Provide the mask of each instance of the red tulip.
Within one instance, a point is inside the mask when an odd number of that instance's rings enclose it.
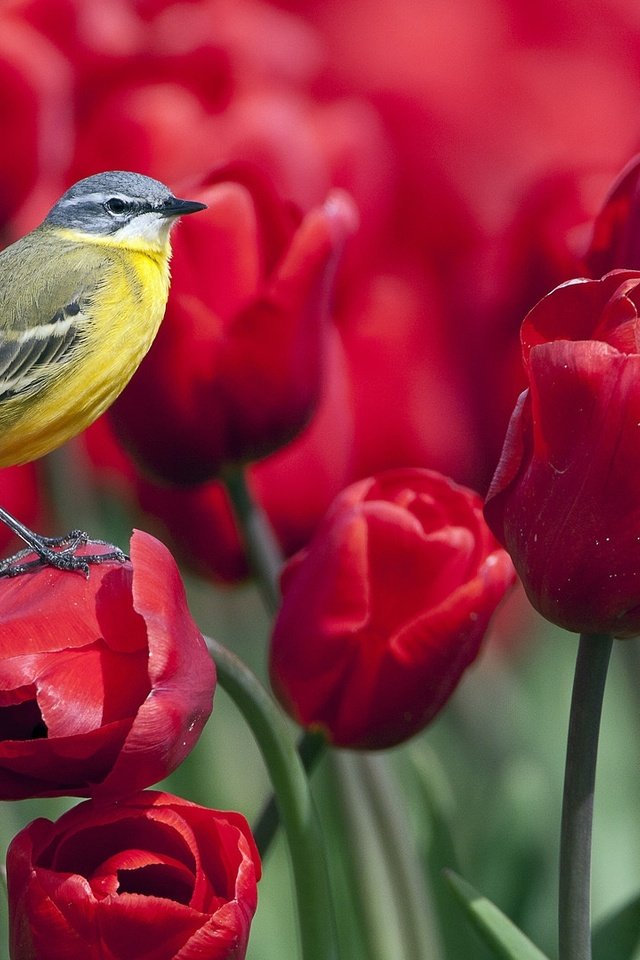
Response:
[[[481,498],[439,474],[418,468],[389,471],[350,486],[336,499],[309,546],[289,561],[282,578],[283,601],[272,636],[270,670],[274,690],[290,714],[305,727],[322,729],[334,745],[359,748],[389,747],[411,737],[435,716],[477,654],[491,614],[513,578],[512,565],[483,522]]]
[[[591,243],[586,259],[592,276],[597,277],[617,268],[636,269],[640,268],[640,206],[639,202],[640,168],[640,154],[628,163],[611,188],[605,201],[595,221]]]
[[[532,604],[549,620],[575,632],[612,632],[619,637],[640,633],[640,356],[639,337],[640,271],[613,271],[599,280],[578,280],[561,285],[541,300],[525,318],[521,334],[523,356],[529,384],[514,410],[500,462],[488,493],[485,514],[489,524],[510,553]]]
[[[18,578],[0,580],[0,798],[5,799],[58,795],[101,796],[123,795],[160,780],[181,763],[196,742],[211,711],[215,671],[202,638],[189,613],[183,587],[175,562],[165,547],[149,535],[136,531],[131,540],[131,562],[93,567],[88,579],[46,567]]]
[[[292,439],[306,425],[318,402],[327,343],[327,309],[337,256],[356,221],[351,201],[342,192],[331,195],[323,207],[310,212],[297,227],[289,206],[278,200],[257,175],[244,173],[244,182],[219,175],[195,195],[209,205],[194,230],[186,222],[176,236],[171,299],[160,333],[132,382],[109,411],[118,433],[146,469],[166,481],[185,485],[211,479],[225,463],[260,458]]]
[[[83,802],[55,821],[36,819],[12,840],[7,856],[7,878],[9,895],[11,960],[137,960],[244,960],[251,921],[256,907],[256,883],[260,876],[260,861],[248,826],[241,814],[210,810],[165,793],[151,791],[138,794],[114,805]]]
[[[306,543],[333,498],[349,481],[352,451],[351,406],[339,336],[335,330],[331,339],[327,373],[317,411],[308,427],[291,443],[248,468],[248,478],[254,497],[265,510],[284,553],[290,555]],[[137,476],[134,480],[135,495],[144,511],[160,521],[181,562],[202,575],[226,582],[242,581],[249,573],[245,554],[227,494],[222,483],[216,481],[187,488],[168,487]],[[100,434],[93,430],[92,438],[94,462],[96,457],[109,452],[109,448],[97,446],[105,432],[101,424]]]

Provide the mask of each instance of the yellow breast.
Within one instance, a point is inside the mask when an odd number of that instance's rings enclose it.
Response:
[[[162,250],[147,250],[124,247],[104,238],[87,239],[69,231],[59,230],[55,261],[48,264],[48,269],[63,272],[66,266],[82,277],[82,290],[78,291],[82,308],[77,317],[78,335],[71,362],[50,365],[37,388],[0,400],[0,466],[25,462],[41,457],[84,429],[109,406],[126,385],[151,345],[164,314],[169,288],[169,244]],[[62,303],[52,310],[44,296],[33,300],[39,304],[39,315],[32,318],[32,324],[45,326]],[[6,327],[6,317],[0,317],[0,321]]]
[[[169,287],[168,263],[135,251],[117,251],[112,274],[102,281],[94,300],[84,362],[78,364],[69,379],[69,391],[76,394],[77,402],[69,407],[75,417],[82,411],[83,428],[105,410],[126,385],[151,345],[164,315]]]

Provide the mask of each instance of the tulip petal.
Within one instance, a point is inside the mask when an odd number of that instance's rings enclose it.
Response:
[[[514,576],[509,556],[499,548],[483,521],[480,498],[430,470],[407,469],[386,472],[350,486],[336,499],[308,547],[290,561],[282,577],[283,601],[272,634],[270,669],[273,688],[286,709],[305,727],[322,729],[334,745],[356,748],[384,748],[403,741],[423,727],[440,709],[479,650],[491,614]]]
[[[243,960],[251,922],[256,906],[256,882],[260,873],[259,859],[245,819],[239,814],[210,810],[162,792],[139,793],[112,805],[89,802],[73,807],[55,823],[39,819],[24,829],[13,841],[7,854],[12,955],[46,956],[58,960],[132,960],[192,960],[200,957]],[[32,952],[20,954],[13,951],[22,949]]]
[[[111,773],[99,787],[100,795],[122,791],[126,783],[139,781],[142,768],[146,784],[156,782],[183,760],[196,742],[211,711],[216,670],[203,640],[188,611],[184,589],[176,564],[168,550],[153,538],[139,531],[134,531],[130,547],[133,566],[133,603],[146,624],[149,648],[148,666],[151,691],[139,708]]]
[[[94,567],[88,580],[49,567],[0,583],[0,797],[16,799],[26,796],[105,793],[124,794],[162,778],[188,753],[199,735],[211,709],[215,671],[200,634],[190,616],[178,570],[167,549],[147,534],[133,535],[130,563]]]

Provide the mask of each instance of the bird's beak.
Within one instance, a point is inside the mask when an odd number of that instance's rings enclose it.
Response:
[[[164,218],[171,218],[181,216],[197,212],[206,209],[207,205],[200,202],[181,199],[173,197],[164,202],[159,211]]]

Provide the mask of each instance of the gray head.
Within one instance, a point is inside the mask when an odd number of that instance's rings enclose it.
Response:
[[[95,236],[111,237],[116,240],[136,239],[154,246],[165,242],[171,226],[178,217],[205,209],[205,204],[176,198],[167,186],[156,180],[137,173],[122,171],[110,171],[91,176],[75,183],[57,202],[44,220],[45,225],[65,228]]]

